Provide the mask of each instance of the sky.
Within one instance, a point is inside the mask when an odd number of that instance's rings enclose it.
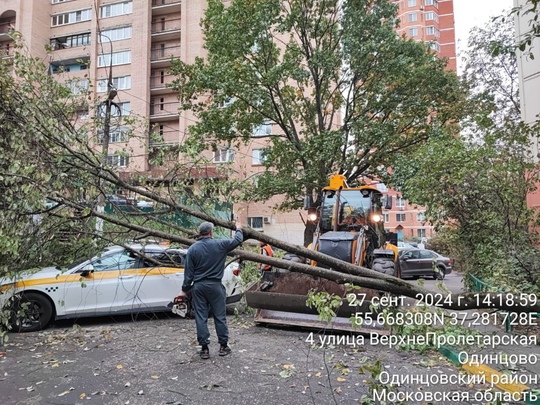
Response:
[[[510,11],[513,6],[513,0],[454,0],[454,14],[456,38],[457,61],[459,73],[461,60],[460,54],[466,47],[469,30],[476,26],[483,26],[489,21],[490,17],[501,15],[506,10]]]

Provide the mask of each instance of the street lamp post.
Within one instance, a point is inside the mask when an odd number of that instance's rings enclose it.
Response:
[[[103,126],[102,153],[101,168],[105,167],[108,160],[108,153],[110,138],[110,123],[112,106],[115,105],[119,109],[113,101],[117,94],[117,91],[113,84],[112,66],[113,48],[111,39],[107,36],[100,33],[97,35],[108,39],[110,45],[109,62],[109,70],[107,86],[107,96],[103,104],[105,106]],[[105,195],[102,189],[98,198],[97,213],[103,213],[105,208]],[[96,232],[98,235],[102,235],[103,229],[103,219],[98,217],[96,220]]]

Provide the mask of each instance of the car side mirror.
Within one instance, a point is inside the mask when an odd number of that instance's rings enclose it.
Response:
[[[81,276],[83,277],[87,277],[92,273],[95,271],[95,270],[92,264],[89,264],[87,265],[81,269]]]

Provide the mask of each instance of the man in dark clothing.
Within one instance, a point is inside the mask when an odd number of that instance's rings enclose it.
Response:
[[[213,224],[209,222],[203,222],[199,227],[199,238],[187,251],[184,273],[184,281],[179,296],[185,296],[187,292],[191,290],[194,309],[198,341],[202,348],[200,353],[201,359],[209,359],[208,347],[210,335],[207,324],[209,309],[213,315],[216,332],[220,346],[219,355],[224,356],[230,354],[231,350],[228,344],[229,333],[226,318],[226,291],[222,283],[227,253],[233,250],[243,242],[243,233],[241,229],[241,224],[237,221],[236,235],[233,239],[213,240]]]

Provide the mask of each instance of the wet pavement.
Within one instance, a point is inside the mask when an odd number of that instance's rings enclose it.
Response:
[[[379,342],[373,344],[367,336],[362,343],[356,335],[328,333],[290,328],[273,328],[254,325],[252,314],[228,315],[233,353],[229,356],[219,358],[214,338],[210,360],[201,360],[197,353],[194,321],[166,315],[135,319],[128,317],[91,319],[74,322],[58,322],[44,331],[24,334],[10,334],[5,356],[0,357],[0,401],[1,405],[22,404],[289,404],[339,404],[382,403],[381,396],[410,404],[487,404],[486,393],[495,392],[489,384],[465,383],[468,374],[436,350],[423,352],[397,350]],[[500,355],[499,360],[521,355],[528,360],[519,364],[489,364],[508,375],[523,375],[533,377],[539,375],[540,345],[471,346],[465,350],[470,355]],[[511,336],[500,328],[486,325],[483,332],[489,335]],[[400,382],[400,386],[391,386],[390,381]],[[380,395],[373,396],[372,388]],[[445,283],[452,284],[450,277]]]

